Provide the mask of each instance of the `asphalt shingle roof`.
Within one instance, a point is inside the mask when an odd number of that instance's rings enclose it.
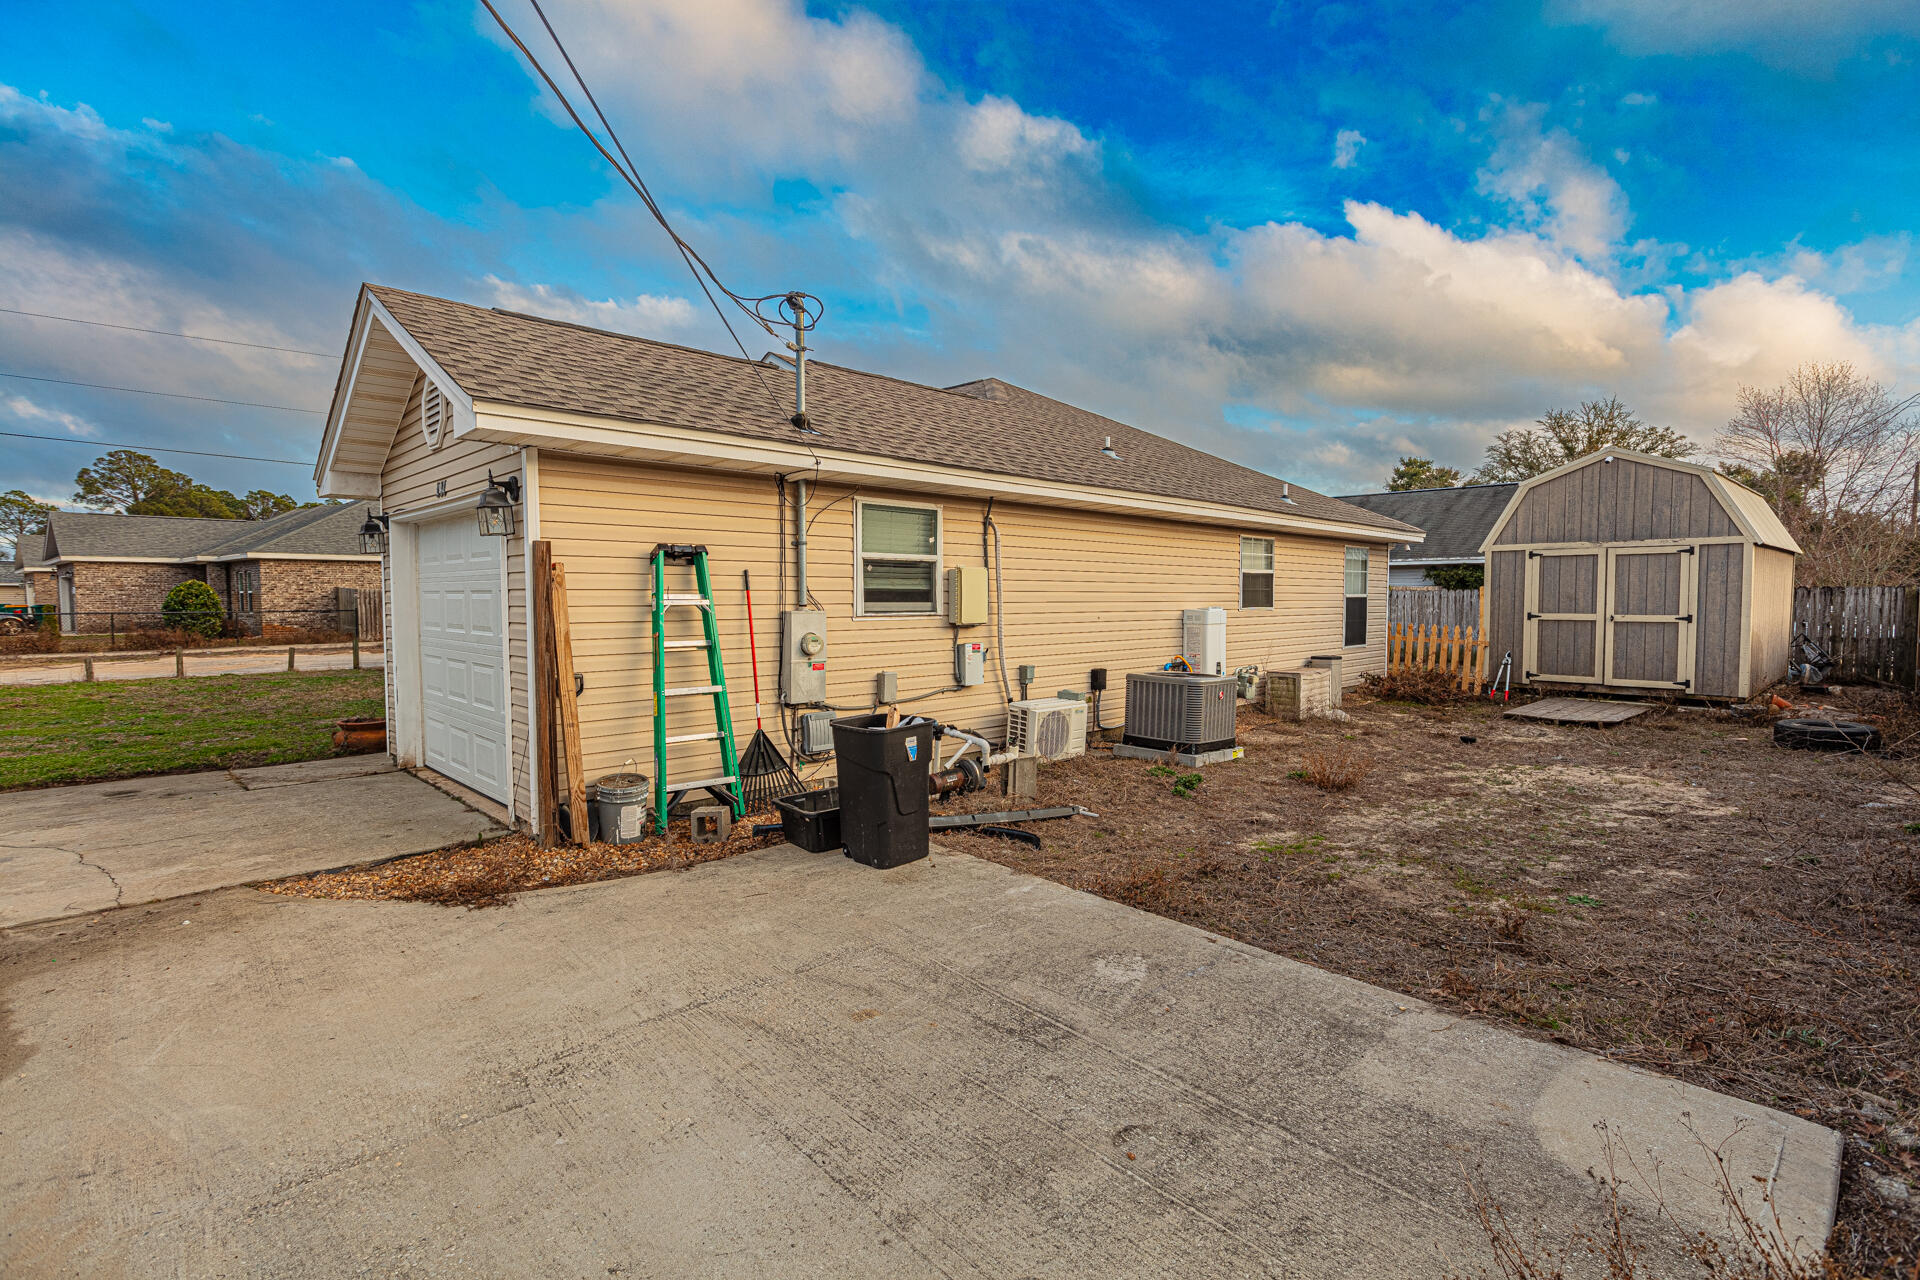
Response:
[[[45,557],[43,550],[44,534],[27,534],[20,536],[16,542],[13,563],[20,566],[31,566],[44,563]]]
[[[1427,531],[1425,541],[1408,549],[1403,543],[1392,546],[1389,559],[1444,560],[1480,560],[1480,545],[1516,490],[1518,484],[1506,483],[1353,495],[1339,499]]]
[[[300,556],[362,555],[357,534],[371,503],[303,508],[262,521],[131,515],[115,513],[55,512],[49,519],[46,554],[67,557],[190,560],[207,556],[224,558],[264,554]]]
[[[704,351],[372,285],[367,288],[462,389],[475,400],[564,411],[790,443],[803,439],[847,451],[1031,479],[1206,501],[1397,531],[1405,527],[1392,517],[1346,504],[1272,476],[995,379],[937,388],[815,361],[808,365],[808,413],[821,436],[804,438],[789,424],[791,379],[785,370]],[[1100,452],[1110,436],[1117,460]]]

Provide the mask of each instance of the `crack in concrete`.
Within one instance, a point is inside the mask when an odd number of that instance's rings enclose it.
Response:
[[[79,865],[98,871],[107,878],[114,888],[113,908],[122,906],[124,889],[112,872],[102,864],[90,861],[83,852],[64,846],[45,844],[15,844],[8,842],[0,842],[0,848],[24,850],[50,850],[73,856]],[[69,903],[66,910],[91,911],[105,908],[84,908]]]

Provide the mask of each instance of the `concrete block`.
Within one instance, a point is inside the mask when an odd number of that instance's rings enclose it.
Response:
[[[732,811],[724,806],[713,805],[694,808],[690,814],[690,824],[693,842],[699,844],[712,844],[724,842],[730,833],[732,820]]]

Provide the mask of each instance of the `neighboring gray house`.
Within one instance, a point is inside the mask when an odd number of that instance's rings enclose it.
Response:
[[[369,503],[307,507],[262,521],[55,511],[40,539],[24,539],[15,554],[34,604],[57,604],[63,631],[106,631],[112,626],[151,626],[169,590],[183,581],[198,580],[211,586],[227,611],[252,632],[271,626],[312,626],[333,607],[335,587],[378,591],[380,557],[361,550],[358,531],[368,516]]]
[[[1338,499],[1425,530],[1424,544],[1394,543],[1389,551],[1389,587],[1418,587],[1430,585],[1425,576],[1427,568],[1485,565],[1480,545],[1503,512],[1519,485],[1506,483],[1349,495]]]

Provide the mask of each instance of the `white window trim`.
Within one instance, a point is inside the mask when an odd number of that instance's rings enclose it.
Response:
[[[1239,595],[1238,608],[1243,611],[1271,611],[1277,607],[1277,540],[1269,536],[1242,534],[1236,544],[1238,557],[1237,588]],[[1244,544],[1248,541],[1265,541],[1268,545],[1270,567],[1265,571],[1269,581],[1269,596],[1271,603],[1263,606],[1250,606],[1245,602],[1244,587],[1248,572],[1245,568]]]
[[[854,604],[856,617],[882,619],[919,619],[944,616],[944,573],[942,568],[944,549],[944,513],[941,505],[900,501],[856,499],[853,547]],[[898,554],[874,554],[873,559],[896,561],[929,562],[933,565],[932,586],[932,607],[929,611],[903,612],[893,611],[869,613],[865,607],[863,565],[869,557],[863,550],[862,527],[867,506],[929,510],[935,513],[935,553],[930,556]]]
[[[1342,649],[1363,649],[1371,643],[1372,621],[1371,601],[1373,589],[1371,570],[1371,547],[1348,544],[1343,548],[1342,567]],[[1354,643],[1346,643],[1346,601],[1355,598],[1368,600],[1366,624],[1362,641]],[[1360,594],[1348,593],[1345,576],[1346,564],[1351,550],[1360,550],[1365,554],[1367,570],[1366,589]]]

